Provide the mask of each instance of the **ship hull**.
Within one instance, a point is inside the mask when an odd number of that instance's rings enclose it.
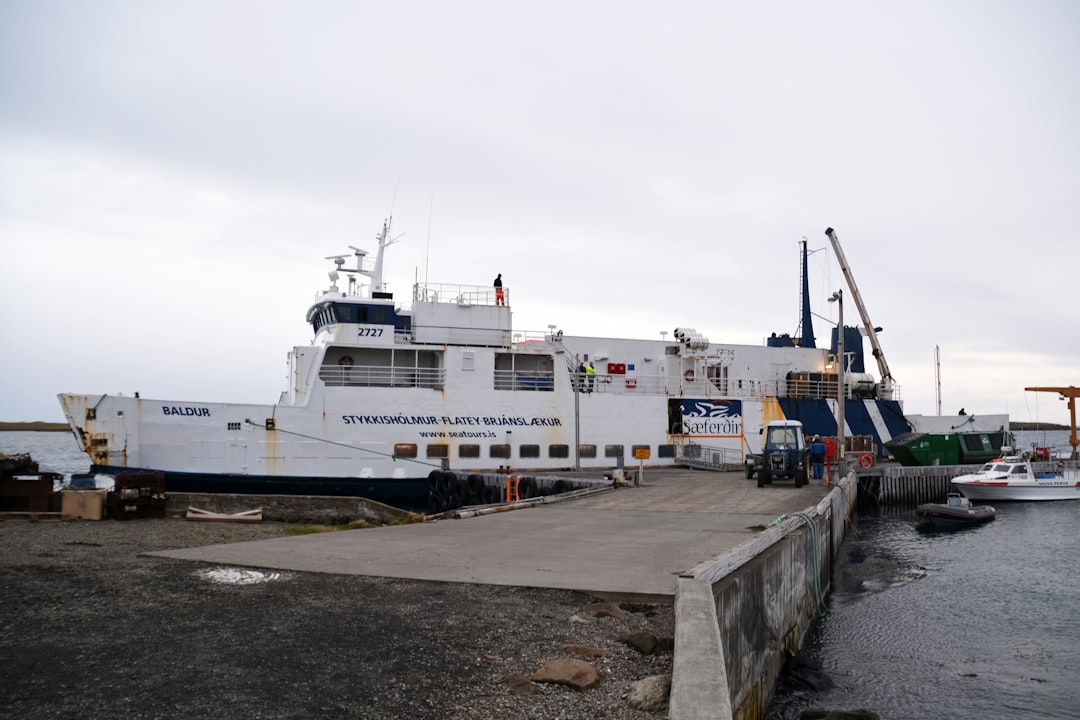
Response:
[[[687,409],[677,428],[672,428],[667,396],[633,397],[595,394],[579,396],[576,420],[581,429],[575,433],[574,395],[561,398],[551,393],[538,402],[536,393],[491,413],[489,397],[464,398],[452,412],[445,396],[434,403],[381,391],[363,397],[364,413],[348,411],[362,400],[321,398],[317,408],[180,402],[113,396],[62,395],[60,399],[78,441],[86,449],[95,472],[154,471],[165,473],[167,491],[361,496],[387,503],[414,506],[425,500],[429,473],[446,465],[460,474],[494,472],[503,469],[540,473],[580,469],[601,471],[623,466],[665,467],[679,463],[676,445],[695,444],[724,449],[737,464],[746,451],[754,451],[762,422],[779,417],[802,420],[811,434],[834,435],[833,405],[824,400],[754,400],[726,397],[677,399],[678,407]],[[903,418],[895,401],[849,401],[847,433],[874,435],[879,445]],[[452,456],[465,445],[475,445],[480,456],[466,461]],[[595,456],[575,458],[572,452],[576,436]],[[514,458],[493,457],[493,447],[512,445]],[[648,448],[647,462],[635,459],[633,449]],[[444,448],[448,458],[429,457],[435,447]],[[378,412],[378,405],[395,411]]]
[[[1080,477],[1072,480],[1051,480],[1024,482],[958,482],[954,479],[952,485],[966,497],[972,500],[985,501],[1043,501],[1080,500]]]
[[[430,491],[428,478],[374,478],[245,475],[182,472],[157,468],[134,468],[92,465],[91,474],[115,475],[125,472],[161,472],[164,476],[166,492],[257,495],[288,495],[361,497],[405,509],[423,510],[428,506]]]

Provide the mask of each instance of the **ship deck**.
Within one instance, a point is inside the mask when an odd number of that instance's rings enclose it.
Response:
[[[669,601],[674,596],[677,576],[750,540],[780,515],[797,513],[815,505],[830,489],[818,480],[796,489],[790,481],[778,481],[762,489],[740,472],[713,472],[675,469],[646,471],[642,484],[578,499],[486,515],[417,524],[335,532],[157,552],[154,556],[231,565],[298,571],[575,590],[623,601]]]

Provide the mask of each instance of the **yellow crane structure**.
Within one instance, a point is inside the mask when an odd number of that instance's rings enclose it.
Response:
[[[1058,393],[1061,398],[1068,400],[1068,407],[1070,414],[1070,424],[1071,432],[1069,442],[1072,449],[1070,460],[1078,460],[1078,445],[1080,445],[1077,435],[1076,404],[1077,397],[1080,397],[1080,388],[1073,386],[1066,387],[1031,387],[1025,388],[1025,391]]]

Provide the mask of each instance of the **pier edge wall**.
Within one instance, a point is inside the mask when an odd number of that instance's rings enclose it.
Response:
[[[763,718],[786,656],[798,650],[808,626],[822,609],[829,588],[834,558],[845,536],[856,504],[857,478],[850,472],[816,505],[801,512],[781,516],[758,535],[725,554],[692,569],[678,579],[675,598],[676,635],[669,717],[673,720],[752,720]],[[702,604],[703,597],[712,597],[712,602]]]

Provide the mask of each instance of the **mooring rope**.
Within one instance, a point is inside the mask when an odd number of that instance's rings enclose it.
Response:
[[[821,568],[819,542],[819,533],[812,517],[807,512],[797,512],[790,515],[783,513],[765,527],[775,526],[792,517],[796,517],[803,521],[809,529],[810,539],[810,561],[813,567],[809,574],[817,611],[822,614],[826,608],[821,588],[820,574]]]
[[[819,541],[819,533],[813,518],[807,512],[799,512],[794,515],[803,520],[810,530],[810,551],[812,566],[812,584],[818,613],[824,612],[826,608],[820,582],[821,564]]]
[[[389,458],[394,461],[404,461],[416,463],[437,469],[441,469],[442,465],[414,458],[410,458],[398,456],[392,453],[388,453],[363,447],[359,447],[345,443],[330,440],[297,432],[275,427],[275,431],[306,439],[314,440],[350,449],[356,451],[362,451]],[[245,419],[248,424],[266,429],[265,425],[257,423],[250,419]]]

